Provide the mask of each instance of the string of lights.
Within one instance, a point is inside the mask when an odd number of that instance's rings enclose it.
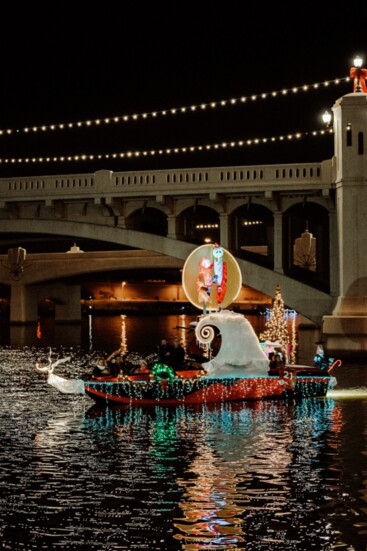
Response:
[[[223,108],[252,101],[262,100],[284,96],[301,92],[307,92],[311,90],[317,90],[321,87],[328,87],[331,85],[339,85],[351,80],[351,76],[347,76],[341,78],[289,88],[234,98],[215,101],[187,106],[177,107],[156,111],[119,115],[108,117],[89,120],[48,124],[49,125],[37,125],[16,129],[0,129],[0,136],[8,136],[23,133],[31,133],[55,131],[60,131],[78,128],[87,128],[118,123],[123,123],[160,117],[174,116],[178,114],[194,112],[201,110]]]
[[[160,149],[128,151],[115,153],[85,154],[61,156],[55,156],[0,158],[0,164],[48,163],[59,162],[57,163],[69,162],[88,161],[108,159],[125,159],[143,157],[148,157],[187,153],[194,153],[206,151],[233,148],[237,148],[262,144],[296,140],[298,140],[306,136],[310,136],[315,137],[324,135],[333,134],[333,128],[317,130],[307,132],[300,132],[278,136],[249,139],[237,141],[230,141],[219,143],[203,145],[194,145],[178,147],[172,147],[164,149]]]

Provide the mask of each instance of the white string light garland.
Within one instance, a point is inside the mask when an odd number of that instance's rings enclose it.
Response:
[[[333,134],[333,128],[300,133],[282,135],[277,137],[248,139],[237,141],[231,141],[213,144],[201,145],[196,145],[139,151],[129,151],[116,153],[96,154],[87,154],[60,156],[48,156],[20,158],[0,158],[0,164],[13,164],[38,163],[92,161],[97,160],[148,157],[177,154],[199,152],[248,146],[285,141],[297,140],[307,136],[312,136],[314,137],[327,134]]]
[[[307,84],[301,86],[246,96],[198,104],[167,109],[165,110],[132,114],[128,114],[90,120],[44,125],[37,125],[20,129],[0,129],[0,136],[7,136],[19,133],[32,133],[65,130],[76,128],[84,128],[135,121],[158,117],[173,116],[177,114],[194,112],[200,110],[223,108],[247,102],[279,97],[292,93],[305,92],[318,89],[321,87],[327,87],[333,84],[336,85],[352,80],[349,76],[341,78],[335,79],[319,83]]]

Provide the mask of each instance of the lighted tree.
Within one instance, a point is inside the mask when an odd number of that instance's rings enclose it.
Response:
[[[284,346],[289,345],[289,336],[287,319],[285,313],[284,301],[283,300],[280,289],[279,283],[276,287],[275,296],[273,302],[273,307],[270,313],[269,318],[265,325],[265,330],[260,335],[260,340],[263,341],[277,342]]]

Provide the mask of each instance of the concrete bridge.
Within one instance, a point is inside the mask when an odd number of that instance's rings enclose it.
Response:
[[[40,179],[19,179],[0,181],[0,231],[29,235],[39,233],[69,236],[76,239],[91,238],[155,253],[166,256],[165,263],[181,267],[189,254],[201,241],[200,231],[189,225],[194,212],[205,227],[204,232],[233,252],[239,262],[245,284],[273,297],[276,284],[280,283],[288,305],[320,325],[323,314],[331,310],[333,298],[330,294],[285,275],[283,265],[284,251],[282,233],[283,213],[292,206],[304,205],[306,199],[324,213],[325,232],[329,234],[330,216],[335,215],[332,178],[332,161],[315,164],[235,167],[137,173],[112,173],[104,170],[91,175],[47,177]],[[0,283],[25,286],[45,283],[58,277],[126,267],[126,257],[131,268],[146,267],[143,260],[125,254],[115,253],[116,262],[109,257],[101,265],[98,253],[76,254],[27,255],[27,268],[21,281],[13,282],[4,257],[0,267]],[[247,238],[241,236],[238,220],[241,215],[249,220],[267,222],[262,232],[266,234],[267,254],[255,255],[249,245],[250,254],[257,262],[261,261],[266,266],[241,258],[247,251],[240,248]],[[146,215],[150,218],[155,210],[155,226],[149,229],[154,232],[167,233],[164,235],[131,229],[143,227]],[[15,304],[15,296],[22,296],[14,291],[12,301],[12,321],[23,321]],[[186,241],[188,233],[195,243]],[[161,262],[155,255],[157,269]],[[325,264],[323,260],[319,267],[319,273]]]
[[[99,240],[135,248],[157,261],[182,265],[190,252],[206,238],[219,242],[237,258],[245,284],[272,296],[277,282],[281,285],[285,303],[321,326],[330,351],[347,351],[361,355],[367,351],[367,244],[363,230],[367,206],[367,155],[364,141],[367,128],[367,94],[353,93],[342,97],[334,104],[334,155],[332,159],[317,163],[210,168],[114,173],[106,170],[91,174],[0,179],[0,232],[27,235],[41,233]],[[28,288],[68,274],[94,270],[94,259],[84,256],[78,265],[76,257],[66,256],[55,270],[48,261],[42,266],[42,260],[26,256],[30,265],[20,280],[12,281],[11,273],[4,266],[0,270],[0,282],[11,285],[12,322],[27,322],[26,307]],[[297,239],[301,245],[297,253]]]

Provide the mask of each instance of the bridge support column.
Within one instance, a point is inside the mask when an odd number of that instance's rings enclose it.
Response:
[[[336,185],[337,224],[338,252],[337,256],[339,260],[337,273],[338,289],[336,302],[332,315],[323,317],[323,335],[328,355],[358,359],[367,357],[367,243],[365,229],[365,223],[367,216],[367,150],[364,144],[367,140],[367,99],[364,93],[351,93],[338,100],[333,107],[334,115],[334,137]]]
[[[37,308],[35,312],[34,311],[32,302],[30,299],[29,294],[28,287],[20,282],[15,282],[11,284],[10,305],[10,323],[17,324],[21,324],[29,322],[37,322]]]
[[[65,298],[59,303],[55,303],[55,321],[60,322],[68,322],[72,323],[81,321],[81,298],[80,285],[68,285],[64,287]]]
[[[330,246],[330,296],[337,296],[339,287],[338,257],[337,228],[337,224],[336,211],[329,212],[329,224]]]
[[[220,216],[220,245],[225,248],[228,248],[229,244],[229,217],[227,213],[221,213]]]
[[[340,201],[343,206],[343,212],[339,213],[338,220],[339,252],[339,270],[331,281],[331,285],[339,280],[339,293],[331,316],[323,316],[323,336],[325,343],[325,348],[330,356],[335,356],[353,358],[367,357],[367,251],[363,229],[367,214],[367,190],[357,186],[353,188],[348,187],[347,192],[340,190]]]
[[[55,311],[55,321],[60,322],[72,323],[81,321],[80,285],[49,284],[37,285],[23,285],[19,281],[11,284],[10,315],[10,323],[15,324],[37,323],[38,319],[38,307],[41,302],[46,299],[54,303]]]
[[[119,228],[126,229],[126,220],[125,216],[123,216],[119,215],[117,219],[117,225]]]
[[[282,274],[284,273],[283,266],[283,218],[281,212],[275,212],[274,215],[274,272]]]
[[[169,215],[167,216],[168,232],[167,237],[173,239],[177,239],[176,217],[175,215]]]

